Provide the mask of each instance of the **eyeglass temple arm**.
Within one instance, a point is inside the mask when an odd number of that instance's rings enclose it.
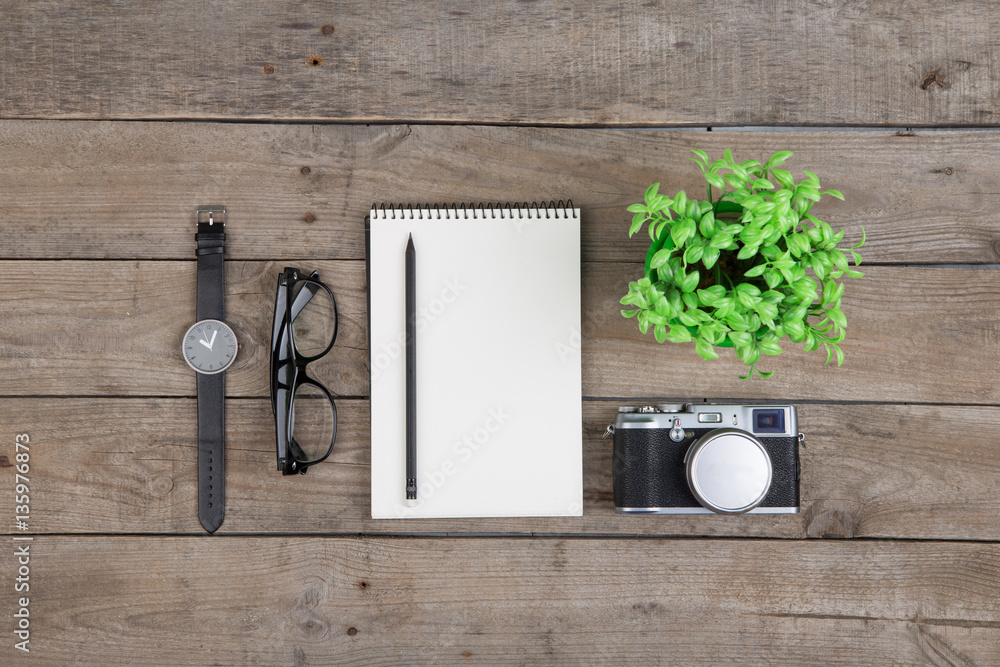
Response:
[[[291,319],[294,320],[301,311],[318,291],[321,288],[317,285],[312,283],[305,283],[303,287],[296,296],[291,306]],[[309,278],[313,280],[319,280],[319,276],[318,271],[314,271]]]

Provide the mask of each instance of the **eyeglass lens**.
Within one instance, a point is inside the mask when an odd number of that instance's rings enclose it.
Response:
[[[322,353],[330,344],[336,330],[336,309],[330,294],[325,290],[310,282],[298,282],[293,285],[290,296],[293,305],[292,320],[293,338],[299,355],[307,357]]]
[[[304,461],[314,460],[326,454],[333,436],[334,422],[333,408],[325,395],[315,386],[308,384],[302,384],[296,388],[291,410],[292,436],[302,451],[294,453],[297,459]]]

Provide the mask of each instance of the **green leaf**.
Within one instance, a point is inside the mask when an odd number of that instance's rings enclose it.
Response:
[[[666,335],[666,340],[676,343],[683,343],[693,341],[693,336],[687,328],[683,326],[675,326],[670,328]]]
[[[690,151],[700,158],[706,165],[708,162],[708,156],[706,152],[702,150],[698,149],[693,149]]]
[[[761,276],[767,269],[767,263],[762,263],[748,269],[744,274],[745,277],[754,277]]]
[[[694,292],[690,293],[682,293],[682,299],[685,305],[692,309],[696,309],[700,304],[701,306],[698,296]]]
[[[629,237],[631,238],[641,227],[644,222],[648,219],[645,213],[635,213],[632,220],[632,223],[629,230]]]
[[[681,287],[683,292],[688,293],[692,292],[696,289],[700,279],[700,272],[697,269],[686,276]]]
[[[655,230],[654,236],[658,239],[663,236],[664,229],[671,221],[668,219],[662,219],[659,223],[655,225]],[[654,225],[650,225],[651,229]]]
[[[666,291],[666,296],[672,308],[677,312],[683,311],[684,307],[682,301],[681,293],[675,288],[671,287]]]
[[[751,366],[759,360],[760,356],[760,350],[757,345],[751,344],[746,344],[744,345],[737,345],[735,349],[738,358],[744,363]]]
[[[801,338],[804,334],[804,324],[798,320],[783,319],[783,326],[785,330],[793,340]]]
[[[711,239],[715,234],[715,220],[714,213],[710,210],[702,215],[702,217],[699,223],[699,230],[702,236]]]
[[[751,227],[745,227],[740,233],[740,239],[747,245],[759,245],[764,235],[763,229]]]
[[[702,257],[705,246],[703,245],[689,245],[684,253],[685,260],[690,264],[698,262]]]
[[[829,195],[843,201],[844,197],[840,191],[832,189],[824,191],[820,194]]]
[[[740,249],[739,253],[737,255],[737,259],[743,260],[748,259],[756,255],[758,250],[758,245],[747,245]]]
[[[864,245],[864,244],[866,240],[866,235],[865,230],[866,229],[862,228],[863,237],[861,241],[857,244],[853,246],[851,246],[852,249],[856,249],[859,248]]]
[[[686,213],[688,200],[685,192],[682,190],[675,195],[672,207],[678,214],[678,215],[683,217]]]
[[[777,314],[777,307],[775,304],[765,301],[761,301],[755,304],[754,308],[763,321],[773,320]]]
[[[846,317],[843,312],[836,308],[832,308],[826,312],[827,317],[838,326],[841,328],[846,328],[847,324]]]
[[[782,292],[773,290],[769,290],[760,295],[763,300],[772,303],[777,304],[782,302],[786,297]]]
[[[849,270],[844,273],[851,278],[860,278],[864,276],[863,272],[853,270]]]
[[[659,183],[657,182],[649,186],[645,192],[644,197],[644,201],[647,207],[650,207],[653,203],[658,191]]]
[[[648,212],[648,207],[641,203],[636,203],[627,207],[627,212],[638,213],[644,213]]]
[[[782,279],[780,272],[772,269],[768,269],[764,274],[764,278],[769,288],[773,289],[781,283]]]
[[[765,166],[769,168],[783,163],[793,156],[793,153],[789,151],[778,151],[770,157]]]
[[[837,345],[833,345],[834,350],[836,354],[837,360],[837,365],[840,366],[843,364],[844,359],[844,355],[841,349]]]
[[[726,174],[723,178],[726,184],[735,190],[743,187],[743,183],[739,177],[733,174]]]
[[[656,324],[654,328],[654,337],[658,343],[665,343],[667,333],[665,324]]]
[[[648,331],[649,327],[648,316],[648,311],[644,310],[638,314],[638,320],[639,326],[641,333],[645,335]]]
[[[696,352],[702,357],[707,360],[718,358],[718,354],[714,350],[713,346],[708,342],[702,339],[696,340]]]
[[[760,341],[758,345],[763,353],[772,356],[780,355],[782,351],[780,346],[777,341],[764,339]]]
[[[678,314],[677,319],[680,323],[684,325],[693,327],[698,325],[699,321],[692,315],[689,312],[685,311]]]
[[[788,190],[794,189],[794,180],[791,174],[787,171],[780,169],[772,169],[769,174],[785,188]],[[776,193],[775,198],[777,198],[778,193]]]
[[[760,296],[761,292],[756,286],[750,283],[741,283],[734,288],[737,294],[746,294],[755,297]]]
[[[854,250],[850,250],[852,257],[853,257],[855,266],[859,266],[862,262],[862,258],[860,254]]]
[[[710,269],[715,265],[719,258],[721,251],[717,248],[710,246],[704,248],[702,258],[702,262],[706,269]]]
[[[749,333],[737,331],[732,331],[728,334],[731,341],[737,346],[746,346],[752,343],[752,337]]]
[[[793,259],[791,259],[789,251],[786,251],[783,255],[773,262],[774,268],[779,269],[784,269],[791,268],[795,263]]]
[[[822,261],[815,257],[812,257],[810,261],[811,266],[817,277],[821,281],[823,281],[826,275],[826,269]]]
[[[722,177],[715,173],[711,172],[707,172],[705,175],[705,178],[708,183],[713,186],[720,190],[725,190],[725,183]]]
[[[647,311],[647,321],[652,324],[665,325],[667,322],[667,318],[660,314],[654,311]]]
[[[679,249],[682,248],[686,240],[690,237],[690,233],[688,225],[683,223],[687,222],[683,220],[678,220],[671,229],[670,237],[674,244],[675,248]]]
[[[719,250],[726,249],[733,241],[733,237],[728,234],[717,232],[715,236],[711,240],[709,244],[711,248],[714,248]]]
[[[775,371],[770,371],[764,372],[760,371],[754,367],[753,370],[759,376],[763,379],[768,379],[773,376]]]
[[[657,269],[666,264],[673,252],[673,249],[661,249],[654,254],[650,262],[650,267]]]
[[[801,187],[796,189],[796,193],[803,197],[812,201],[816,202],[820,201],[820,195],[817,188],[813,187]]]
[[[724,287],[720,285],[713,285],[705,289],[701,289],[697,291],[697,295],[701,303],[706,306],[712,306],[718,300],[724,296],[726,291]]]

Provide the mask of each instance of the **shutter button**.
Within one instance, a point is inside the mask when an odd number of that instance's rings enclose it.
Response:
[[[684,429],[680,427],[680,419],[675,418],[673,421],[673,428],[669,432],[669,438],[675,442],[679,442],[684,439],[686,434]]]

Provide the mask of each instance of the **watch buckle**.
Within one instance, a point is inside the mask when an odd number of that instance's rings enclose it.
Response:
[[[209,225],[213,225],[217,222],[224,226],[226,214],[226,207],[223,205],[204,205],[198,207],[196,211],[196,223],[200,224],[206,221]]]

